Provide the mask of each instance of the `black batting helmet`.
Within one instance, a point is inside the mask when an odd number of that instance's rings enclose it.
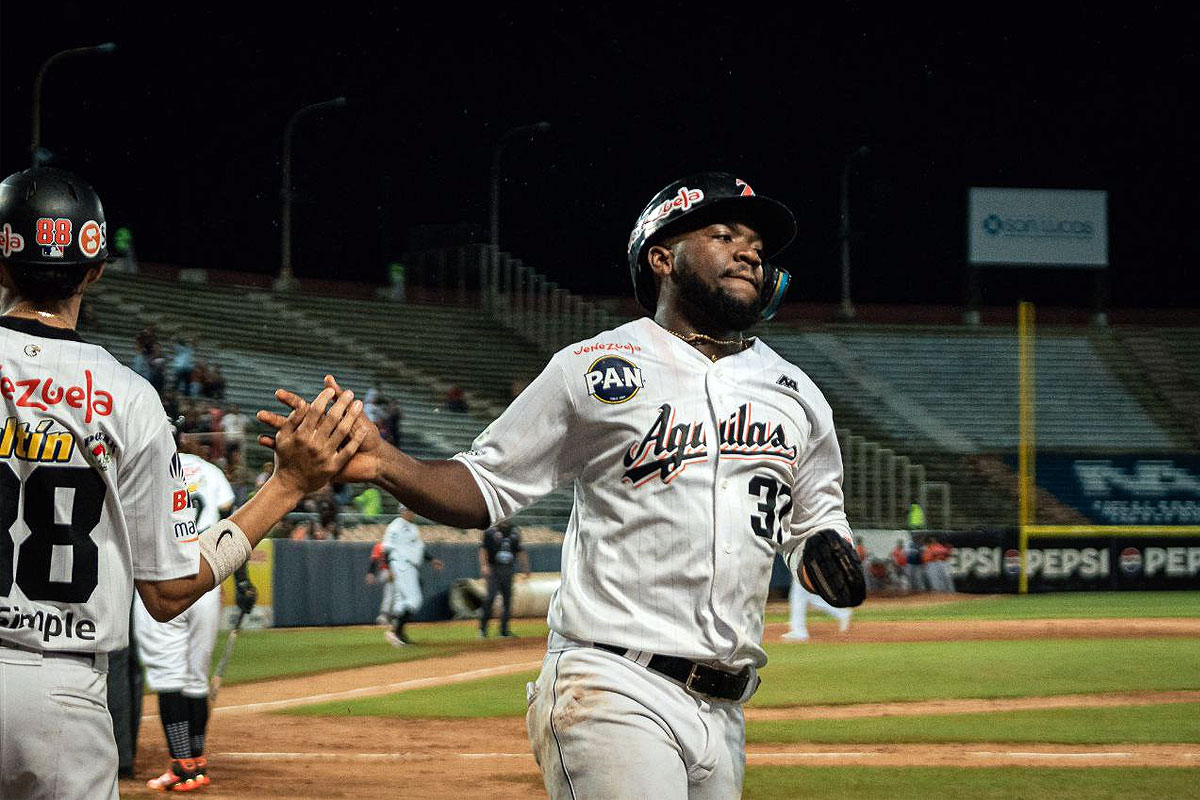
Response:
[[[636,298],[643,307],[651,311],[655,310],[657,295],[654,277],[645,256],[647,249],[670,234],[718,221],[735,218],[751,225],[764,241],[763,283],[761,309],[763,320],[773,317],[790,282],[790,274],[768,262],[789,244],[796,235],[796,223],[792,212],[782,203],[755,193],[749,184],[728,172],[704,172],[675,181],[660,190],[639,216],[628,241],[628,257]]]
[[[11,175],[0,183],[0,260],[16,265],[53,268],[65,266],[84,266],[102,262],[107,258],[106,225],[102,205],[94,190],[80,178],[66,171],[48,167],[34,167]]]

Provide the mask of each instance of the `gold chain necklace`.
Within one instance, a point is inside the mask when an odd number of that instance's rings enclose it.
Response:
[[[749,339],[742,338],[734,339],[720,339],[697,333],[683,334],[668,328],[664,328],[667,332],[688,344],[695,346],[702,344],[711,344],[722,347],[737,347],[742,351],[753,342],[753,338]],[[714,362],[718,360],[718,356],[705,354]]]

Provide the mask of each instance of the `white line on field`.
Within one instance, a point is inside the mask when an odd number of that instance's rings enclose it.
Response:
[[[223,759],[236,760],[333,760],[394,761],[398,762],[425,761],[446,758],[448,754],[460,759],[469,760],[509,759],[520,760],[532,759],[532,753],[458,753],[454,754],[413,752],[397,753],[270,752],[223,752],[214,755]],[[795,752],[751,753],[746,755],[749,762],[763,761],[808,759],[883,758],[895,755],[889,752],[826,752],[801,751]],[[1110,758],[1115,759],[1132,758],[1136,754],[1125,752],[1083,752],[1069,753],[976,751],[969,754],[976,757],[1034,759],[1071,759]],[[1200,758],[1200,753],[1183,753],[1184,758]]]
[[[222,759],[235,760],[289,760],[293,759],[314,760],[328,760],[411,761],[428,760],[444,758],[446,754],[438,753],[361,753],[355,754],[320,752],[272,752],[262,753],[240,752],[226,752],[214,754]],[[458,753],[453,755],[458,758],[473,760],[502,759],[533,759],[532,753]]]
[[[1135,754],[1127,752],[1087,752],[1065,753],[1033,752],[996,752],[981,751],[970,754],[977,757],[1047,759],[1067,759],[1078,758],[1082,759],[1095,758],[1132,758]]]
[[[305,705],[360,696],[402,691],[463,682],[479,678],[539,668],[543,662],[539,661],[495,666],[446,675],[406,680],[388,684],[358,688],[337,692],[324,693],[279,700],[228,706],[220,706],[214,709],[213,713],[236,711],[259,711]],[[159,719],[157,714],[145,714],[141,719],[148,720]]]
[[[284,708],[383,693],[409,690],[462,682],[496,675],[522,671],[540,667],[542,662],[538,661],[495,666],[446,675],[406,680],[388,684],[358,688],[337,692],[331,692],[273,701],[219,707],[214,710],[218,712],[239,711],[257,711]]]
[[[850,758],[871,757],[884,755],[884,753],[852,752],[781,752],[779,753],[755,753],[747,754],[747,760],[762,760],[808,758]]]

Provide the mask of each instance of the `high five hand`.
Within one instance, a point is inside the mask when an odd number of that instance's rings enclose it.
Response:
[[[342,392],[330,407],[336,393],[333,388],[324,388],[310,404],[295,393],[281,389],[275,392],[276,398],[293,410],[287,417],[261,409],[256,416],[260,421],[276,429],[275,437],[260,435],[259,443],[276,451],[276,478],[306,493],[318,490],[342,471],[359,450],[367,431],[358,423],[362,418],[362,403],[354,399],[353,392]]]

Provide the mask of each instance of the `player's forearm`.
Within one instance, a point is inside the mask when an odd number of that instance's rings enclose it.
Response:
[[[483,496],[466,466],[460,462],[451,460],[417,460],[385,443],[379,457],[379,469],[374,482],[421,516],[445,524],[465,528],[485,528],[490,520]]]
[[[206,558],[200,558],[198,573],[189,577],[156,582],[137,581],[137,588],[151,616],[161,622],[169,621],[191,606],[194,602],[214,587],[216,578]],[[293,509],[304,495],[299,489],[288,486],[273,476],[251,499],[231,516],[230,520],[241,529],[252,547],[257,545],[283,516]]]
[[[298,488],[289,486],[273,475],[254,496],[228,518],[239,527],[246,536],[252,547],[256,546],[277,523],[303,499],[304,493]]]
[[[200,597],[214,587],[214,576],[207,562],[201,557],[197,574],[188,577],[161,581],[135,581],[136,588],[152,618],[160,622],[170,621],[188,608]]]

